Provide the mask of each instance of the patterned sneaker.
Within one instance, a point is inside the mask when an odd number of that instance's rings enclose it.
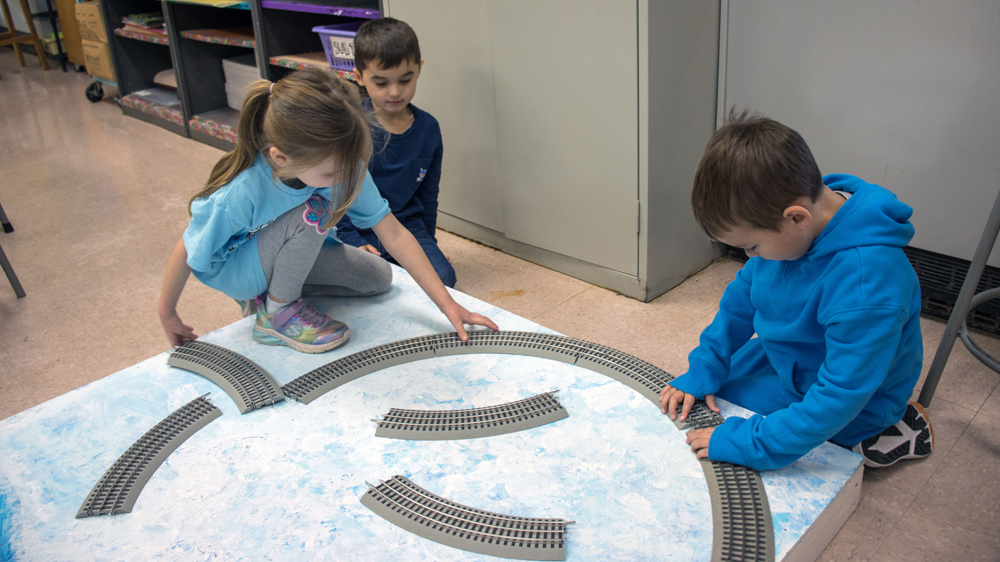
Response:
[[[309,306],[302,298],[298,299],[279,309],[274,314],[268,314],[262,299],[258,296],[257,303],[256,320],[253,330],[253,337],[257,342],[268,345],[285,345],[306,353],[318,353],[330,350],[344,343],[349,339],[350,331],[345,324],[332,319]]]
[[[852,447],[853,451],[864,458],[864,464],[869,467],[885,467],[905,459],[914,459],[926,457],[933,451],[934,433],[927,413],[918,403],[910,402],[902,419],[894,425]]]

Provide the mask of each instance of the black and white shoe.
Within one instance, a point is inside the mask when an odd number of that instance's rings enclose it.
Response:
[[[927,413],[918,403],[910,402],[902,419],[892,426],[852,447],[852,451],[863,457],[865,466],[875,468],[889,466],[901,460],[923,458],[931,454],[934,441],[934,433]]]

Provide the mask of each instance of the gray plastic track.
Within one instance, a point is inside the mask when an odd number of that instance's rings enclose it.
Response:
[[[233,399],[242,414],[271,405],[284,400],[285,396],[278,384],[264,369],[246,357],[225,348],[212,344],[195,340],[191,340],[173,349],[167,361],[168,365],[197,373],[215,382]]]
[[[103,475],[85,499],[78,512],[76,518],[131,512],[140,492],[149,479],[166,458],[182,443],[197,431],[222,414],[220,410],[203,397],[199,397],[175,411],[147,432],[121,455]]]
[[[543,393],[530,398],[496,406],[458,410],[412,410],[392,408],[377,424],[376,437],[415,440],[453,440],[488,437],[522,431],[564,419],[569,415],[552,393]]]
[[[568,522],[562,519],[544,519],[509,516],[476,509],[442,498],[416,485],[403,476],[398,475],[373,487],[361,496],[361,503],[386,520],[412,533],[444,545],[468,551],[492,556],[525,560],[565,560],[564,539]]]
[[[637,391],[659,408],[659,391],[675,377],[660,368],[618,350],[583,340],[542,333],[505,331],[476,331],[469,333],[469,342],[462,342],[456,333],[444,333],[403,340],[371,348],[334,361],[296,379],[282,388],[286,395],[306,404],[340,385],[383,368],[428,358],[477,353],[522,355],[554,360],[586,368],[614,379]],[[773,528],[764,488],[758,472],[738,465],[712,462],[702,464],[712,497],[714,526],[713,562],[728,560],[774,560]],[[680,430],[689,430],[719,425],[725,420],[707,407],[703,401],[697,401],[685,422],[673,421]],[[730,476],[743,484],[730,486]],[[755,537],[752,541],[746,538],[752,528]],[[720,465],[721,477],[716,474],[715,464]]]

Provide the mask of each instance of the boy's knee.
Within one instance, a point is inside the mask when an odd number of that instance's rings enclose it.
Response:
[[[435,269],[439,277],[444,285],[450,288],[454,288],[457,282],[455,270],[447,260],[442,263],[439,262],[434,264]]]

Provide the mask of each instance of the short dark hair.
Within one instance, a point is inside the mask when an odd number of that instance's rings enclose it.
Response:
[[[412,28],[404,22],[390,17],[386,17],[365,22],[357,32],[354,45],[355,65],[358,71],[362,72],[372,63],[376,61],[385,69],[393,68],[407,61],[412,61],[419,64],[421,57],[418,39]]]
[[[800,134],[785,125],[749,110],[738,113],[733,107],[724,123],[710,139],[695,176],[692,194],[692,205],[696,221],[710,237],[717,238],[735,227],[748,227],[778,231],[785,209],[804,196],[815,202],[823,186],[821,174],[808,146]]]

